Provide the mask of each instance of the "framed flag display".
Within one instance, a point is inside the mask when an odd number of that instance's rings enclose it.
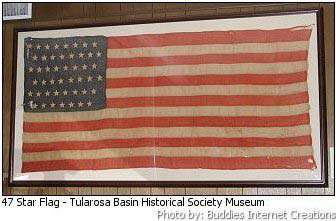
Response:
[[[45,28],[15,30],[14,70],[12,116],[10,184],[15,185],[64,185],[157,186],[325,186],[327,182],[327,160],[323,40],[321,12],[317,10],[230,18],[215,18],[140,24]]]

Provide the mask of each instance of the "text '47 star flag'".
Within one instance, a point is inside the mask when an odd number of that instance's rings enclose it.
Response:
[[[309,111],[307,80],[309,39],[311,32],[310,27],[295,27],[284,29],[193,32],[106,37],[102,36],[58,38],[25,38],[24,63],[25,64],[22,172],[65,170],[92,170],[134,168],[207,169],[312,169],[316,168],[313,156]]]

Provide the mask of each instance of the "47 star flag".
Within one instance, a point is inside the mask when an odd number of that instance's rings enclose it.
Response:
[[[187,32],[122,36],[95,36],[56,38],[26,38],[24,53],[24,98],[22,172],[66,170],[91,170],[136,168],[207,169],[231,170],[238,169],[312,169],[316,167],[313,154],[309,112],[309,101],[307,81],[309,39],[311,32],[310,27],[295,27],[283,29]]]

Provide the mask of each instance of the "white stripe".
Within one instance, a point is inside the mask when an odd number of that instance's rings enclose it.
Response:
[[[290,147],[214,147],[162,147],[158,148],[152,147],[126,148],[115,148],[91,150],[67,150],[53,151],[37,152],[23,153],[23,161],[26,162],[43,161],[71,159],[77,160],[84,159],[94,159],[115,158],[126,157],[149,156],[176,157],[261,157],[265,156],[269,157],[308,156],[312,155],[312,146],[292,146]]]
[[[144,117],[161,117],[193,116],[246,116],[284,116],[302,114],[307,113],[309,109],[309,105],[306,103],[301,104],[281,106],[217,106],[183,107],[144,107],[122,108],[111,108],[94,111],[70,112],[39,113],[24,113],[24,122],[61,122],[84,121],[97,120],[111,118],[121,118]]]
[[[139,87],[117,88],[110,88],[106,90],[106,94],[107,98],[116,98],[139,97],[148,97],[171,96],[188,96],[211,95],[285,95],[297,93],[304,92],[308,90],[306,82],[301,82],[297,83],[288,84],[280,85],[210,85],[188,86],[170,86],[148,87]]]
[[[168,76],[181,75],[197,75],[220,74],[285,74],[297,72],[306,71],[308,66],[306,61],[298,61],[296,62],[289,62],[267,63],[253,63],[231,64],[210,64],[188,65],[170,65],[164,66],[142,67],[107,68],[106,78],[115,78],[138,77]]]

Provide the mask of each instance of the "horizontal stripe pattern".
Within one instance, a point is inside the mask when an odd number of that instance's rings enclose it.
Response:
[[[291,61],[287,62],[265,63],[255,63],[233,64],[208,64],[186,65],[169,65],[163,66],[141,67],[113,68],[107,68],[107,72],[106,75],[108,79],[114,79],[132,77],[150,77],[182,75],[186,76],[199,75],[204,75],[204,76],[216,74],[226,75],[253,74],[285,74],[306,71],[308,70],[307,60],[303,61]]]
[[[62,170],[88,170],[155,167],[169,168],[240,169],[315,169],[312,149],[311,132],[309,120],[309,98],[307,82],[309,36],[311,31],[310,27],[296,27],[287,29],[266,30],[219,31],[187,33],[172,33],[153,35],[120,36],[108,38],[106,80],[106,108],[94,111],[42,113],[24,113],[23,133],[23,157],[22,172]]]
[[[309,113],[299,115],[285,116],[257,117],[216,117],[218,116],[210,117],[208,116],[204,117],[200,116],[192,117],[149,117],[123,118],[119,119],[115,118],[103,119],[95,121],[84,121],[62,122],[24,122],[23,127],[24,132],[32,133],[33,132],[54,132],[77,131],[91,131],[112,128],[118,128],[122,129],[129,128],[154,127],[208,127],[278,127],[295,126],[309,124]]]
[[[306,82],[300,82],[298,83],[287,84],[279,85],[223,85],[219,87],[216,85],[210,85],[188,86],[164,86],[156,87],[149,89],[146,87],[125,88],[107,89],[105,94],[110,98],[137,97],[144,97],[177,96],[189,96],[212,95],[286,95],[301,92],[306,92],[308,87]]]
[[[146,168],[150,167],[178,169],[193,169],[197,168],[208,169],[234,170],[249,169],[309,169],[316,168],[311,156],[293,157],[289,156],[285,157],[248,157],[250,158],[242,157],[233,158],[213,157],[156,157],[154,163],[153,157],[132,157],[112,159],[110,158],[103,159],[75,160],[40,161],[32,162],[24,162],[22,166],[22,172],[50,171],[65,170],[93,170],[114,169],[137,168]]]
[[[226,31],[206,31],[202,32],[178,33],[154,34],[148,34],[129,36],[120,36],[108,38],[108,48],[112,49],[121,48],[155,47],[183,45],[198,45],[219,44],[258,43],[281,42],[302,41],[306,41],[310,38],[311,28],[309,27],[293,27],[295,28],[267,30],[248,30]]]
[[[234,157],[257,157],[270,156],[284,157],[290,155],[295,156],[311,156],[312,151],[310,146],[295,146],[293,147],[287,147],[283,148],[275,147],[249,147],[251,148],[241,147],[239,148],[233,147],[187,147],[183,148],[177,147],[164,147],[160,148],[148,147],[142,147],[129,149],[127,148],[100,149],[94,150],[73,150],[53,151],[37,152],[25,153],[22,159],[26,162],[60,160],[67,159],[65,160],[96,159],[130,157],[135,157],[153,155],[161,157]]]
[[[293,52],[287,52],[265,53],[251,53],[229,54],[205,54],[201,55],[177,56],[148,57],[132,58],[108,58],[107,63],[107,68],[139,67],[154,66],[177,65],[184,65],[207,64],[217,64],[258,63],[274,63],[278,62],[299,61],[306,60],[308,55],[308,51],[297,51]]]
[[[263,75],[253,74],[227,75],[207,75],[206,77],[202,75],[190,76],[176,76],[146,77],[132,77],[126,78],[108,79],[106,88],[114,88],[137,87],[144,87],[173,86],[182,86],[205,85],[237,85],[241,84],[254,85],[274,85],[287,84],[301,82],[306,81],[307,77],[307,72],[296,72],[298,73],[282,74],[283,75],[275,74],[267,74]]]
[[[195,45],[172,46],[156,47],[142,47],[122,49],[107,49],[107,56],[110,58],[121,58],[144,57],[150,57],[171,56],[182,55],[186,56],[190,55],[211,54],[223,54],[246,53],[269,53],[280,52],[299,51],[306,50],[308,42],[306,41],[296,41],[292,42],[288,42],[266,43],[250,43],[228,44],[217,44]]]
[[[154,136],[165,137],[203,137],[201,136],[210,137],[233,137],[231,138],[240,137],[266,137],[270,138],[275,137],[280,137],[301,136],[310,134],[310,125],[299,125],[301,126],[285,127],[269,127],[265,128],[257,127],[258,128],[250,127],[233,127],[235,128],[227,127],[180,127],[158,128],[149,128],[115,129],[107,129],[91,131],[69,132],[47,133],[24,133],[23,138],[23,142],[42,143],[46,142],[69,141],[89,141],[94,140],[117,139],[121,137],[128,139],[129,138],[156,137]]]
[[[180,147],[278,147],[301,146],[307,146],[311,145],[311,136],[307,134],[307,136],[276,138],[253,137],[235,138],[198,137],[174,138],[157,138],[159,137],[149,138],[113,139],[94,141],[69,141],[42,143],[23,143],[23,152],[37,152],[61,150],[84,150],[95,149],[118,148],[152,147],[173,147],[171,146]]]
[[[301,104],[280,106],[223,106],[219,107],[215,106],[181,107],[155,107],[157,108],[149,107],[123,108],[112,108],[104,109],[92,112],[93,111],[71,112],[39,113],[24,113],[24,122],[66,122],[88,120],[97,120],[109,118],[123,118],[146,117],[180,117],[187,116],[185,117],[202,116],[224,116],[228,117],[247,116],[256,116],[257,112],[259,117],[272,116],[283,116],[303,114],[309,112],[309,106],[306,102]]]
[[[212,95],[190,96],[171,96],[149,97],[138,97],[116,98],[107,98],[107,107],[112,108],[118,108],[141,107],[161,107],[184,106],[206,106],[204,105],[213,106],[257,106],[255,105],[264,106],[276,106],[287,105],[300,104],[308,102],[308,92],[301,92],[295,94],[274,96],[262,95]]]

